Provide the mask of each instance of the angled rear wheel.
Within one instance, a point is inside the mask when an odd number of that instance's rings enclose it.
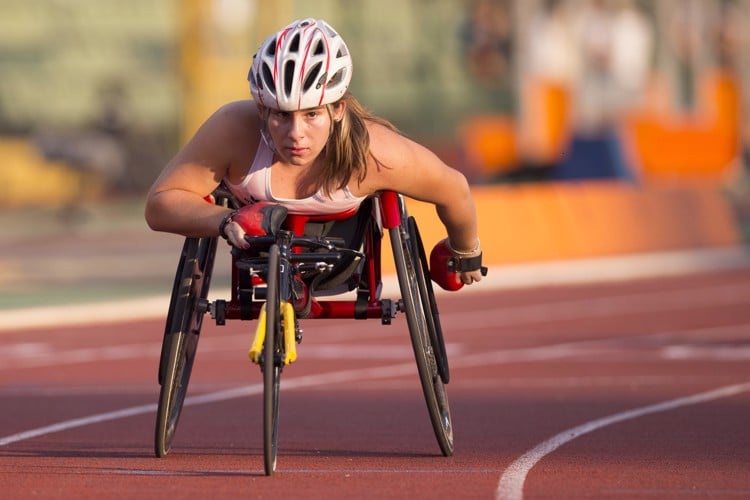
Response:
[[[450,377],[448,361],[434,290],[430,274],[428,261],[416,221],[413,217],[408,217],[409,238],[411,243],[413,255],[418,256],[418,263],[415,263],[415,274],[419,288],[431,343],[433,348],[438,370],[442,380],[445,384],[449,383]]]
[[[160,362],[158,379],[161,386],[157,412],[155,435],[155,454],[159,457],[165,456],[170,450],[184,402],[195,357],[203,317],[208,305],[207,298],[215,259],[217,238],[186,238],[175,277],[165,329]]]
[[[422,388],[433,429],[443,456],[450,456],[454,452],[452,421],[444,378],[447,379],[447,361],[436,306],[433,310],[434,297],[427,285],[423,265],[424,251],[421,245],[415,222],[404,215],[401,225],[389,230],[402,298],[402,308],[406,315],[411,340]]]

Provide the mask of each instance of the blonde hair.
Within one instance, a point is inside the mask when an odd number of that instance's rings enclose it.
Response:
[[[373,114],[360,103],[350,92],[346,92],[338,102],[326,105],[327,110],[332,119],[331,131],[325,151],[325,161],[318,180],[318,187],[322,189],[324,194],[330,195],[331,191],[345,188],[354,177],[361,183],[366,177],[368,159],[372,156],[376,163],[381,163],[370,153],[370,139],[367,126],[367,122],[379,124],[395,132],[400,133],[396,127],[390,122]],[[344,102],[346,106],[341,120],[333,120],[334,108]]]

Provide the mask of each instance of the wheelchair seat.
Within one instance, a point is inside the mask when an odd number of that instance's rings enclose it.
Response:
[[[356,213],[347,218],[325,221],[308,221],[305,225],[304,232],[306,236],[336,237],[344,240],[347,248],[358,251],[362,251],[366,233],[373,219],[373,200],[369,198],[363,201]],[[318,278],[314,277],[305,281],[313,295],[334,295],[354,290],[359,284],[361,274],[360,270],[364,262],[364,258],[351,254],[345,254],[332,270],[322,275]]]

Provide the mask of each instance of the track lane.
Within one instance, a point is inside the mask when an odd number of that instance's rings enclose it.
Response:
[[[246,391],[260,380],[257,369],[244,361],[251,324],[206,327],[189,396],[211,400],[187,408],[172,454],[161,461],[150,456],[154,414],[146,409],[156,402],[156,366],[162,325],[159,321],[4,333],[1,337],[0,402],[14,411],[1,413],[3,437],[74,418],[143,406],[143,413],[0,445],[0,478],[14,492],[74,491],[82,483],[105,492],[114,485],[125,496],[168,488],[186,495],[251,492],[260,496],[282,488],[293,498],[364,496],[426,498],[439,491],[453,497],[493,498],[504,471],[523,454],[561,432],[615,414],[747,381],[748,302],[739,292],[750,283],[747,271],[662,280],[509,291],[441,299],[441,310],[450,346],[453,379],[449,387],[456,429],[457,455],[449,459],[440,458],[423,406],[413,363],[408,358],[408,339],[400,326],[382,327],[376,322],[308,322],[299,361],[288,368],[282,381],[281,435],[278,478],[262,478],[259,398],[246,394],[226,399],[215,396],[226,390]],[[750,490],[740,465],[748,463],[748,451],[747,433],[738,423],[750,404],[745,393],[733,397],[601,428],[562,446],[531,468],[521,489],[529,499],[566,491],[566,496],[678,496],[686,491],[744,494]],[[686,476],[654,456],[673,457],[684,449],[684,433],[700,429],[702,452],[680,457]],[[719,411],[729,430],[722,430],[705,417]],[[707,452],[721,467],[715,470],[702,469]],[[341,373],[369,373],[368,380],[343,377]],[[403,371],[382,371],[391,365]]]

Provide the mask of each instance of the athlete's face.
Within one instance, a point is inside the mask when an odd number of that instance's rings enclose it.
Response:
[[[339,108],[333,108],[333,115],[329,114],[328,107],[323,106],[299,111],[290,111],[268,110],[267,127],[275,148],[282,161],[293,165],[302,166],[311,165],[324,149],[330,135],[332,120],[340,118]]]

